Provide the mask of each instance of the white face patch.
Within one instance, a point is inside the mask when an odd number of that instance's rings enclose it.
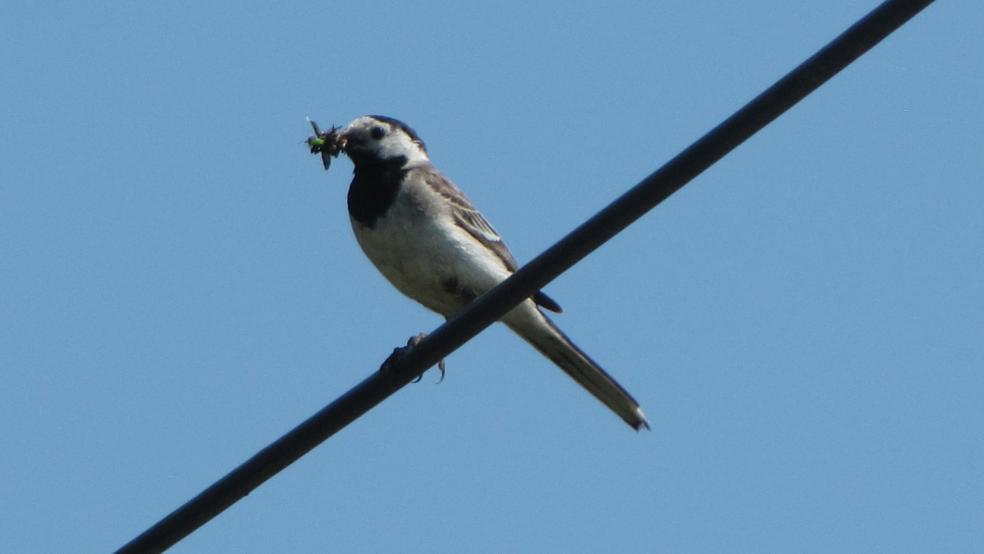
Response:
[[[410,135],[399,126],[387,121],[380,120],[370,116],[363,116],[354,120],[346,126],[342,133],[347,139],[346,149],[350,154],[367,155],[381,160],[403,157],[407,159],[407,165],[429,161],[426,150]]]

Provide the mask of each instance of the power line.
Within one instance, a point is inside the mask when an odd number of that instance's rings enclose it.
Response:
[[[534,259],[497,287],[474,302],[456,318],[443,324],[421,342],[397,358],[387,371],[374,373],[346,393],[274,442],[125,545],[118,552],[160,552],[175,544],[338,431],[378,404],[449,354],[657,205],[847,66],[930,4],[934,0],[889,0],[880,5],[819,51],[648,177]]]

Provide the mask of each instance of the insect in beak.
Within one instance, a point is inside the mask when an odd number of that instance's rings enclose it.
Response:
[[[321,130],[317,123],[309,118],[307,118],[313,129],[315,135],[306,140],[312,154],[320,154],[326,172],[329,168],[331,163],[331,159],[338,156],[345,148],[346,140],[344,136],[340,133],[341,127],[332,126],[327,132]]]

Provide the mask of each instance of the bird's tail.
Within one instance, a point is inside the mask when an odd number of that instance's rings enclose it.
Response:
[[[525,317],[505,317],[504,322],[519,335],[558,366],[617,415],[636,430],[643,428],[649,429],[649,424],[637,401],[616,381],[572,341],[547,317],[538,310],[530,306],[537,316],[522,308],[522,304],[516,311],[526,312]],[[540,321],[530,321],[534,317]]]

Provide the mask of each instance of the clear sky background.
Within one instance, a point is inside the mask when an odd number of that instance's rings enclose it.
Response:
[[[326,126],[376,112],[404,119],[427,140],[434,161],[465,190],[504,236],[520,262],[528,260],[685,147],[871,9],[875,1],[723,2],[626,2],[610,8],[584,3],[295,3],[287,8],[240,2],[32,3],[4,6],[0,15],[0,316],[0,436],[0,552],[106,551],[118,547],[372,372],[394,346],[442,321],[393,290],[366,260],[353,239],[344,202],[352,164],[340,158],[327,174],[305,149],[307,114]],[[445,383],[430,372],[179,544],[174,552],[979,552],[984,544],[984,149],[983,5],[967,0],[935,4],[798,106],[546,289],[567,309],[556,321],[638,398],[651,419],[652,432],[634,433],[519,339],[497,325],[449,357]]]

